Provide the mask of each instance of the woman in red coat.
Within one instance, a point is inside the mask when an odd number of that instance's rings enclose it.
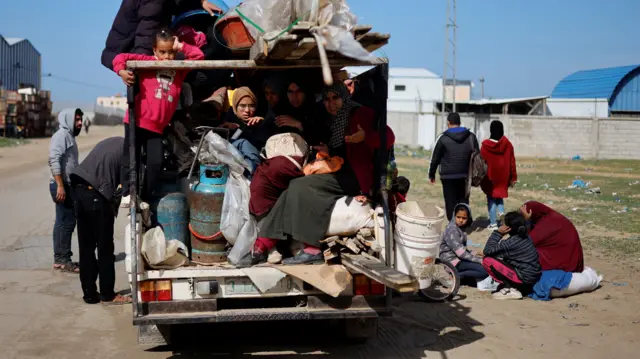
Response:
[[[483,192],[487,195],[487,199],[490,222],[489,230],[493,231],[498,229],[497,218],[504,213],[504,198],[508,198],[508,188],[514,185],[517,180],[516,164],[513,146],[509,140],[504,135],[504,130],[502,122],[498,121],[492,121],[490,125],[490,138],[482,142],[481,154],[488,165],[487,174],[481,185]]]
[[[529,234],[538,252],[541,266],[543,270],[561,270],[567,272],[582,272],[584,268],[583,250],[582,249],[579,235],[573,223],[567,218],[558,212],[536,201],[528,201],[521,208],[522,213],[532,226]]]

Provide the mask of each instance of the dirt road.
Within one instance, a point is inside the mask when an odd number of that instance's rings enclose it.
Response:
[[[365,345],[338,344],[327,330],[319,330],[311,323],[287,323],[274,325],[246,324],[223,328],[209,337],[204,348],[175,350],[160,347],[145,351],[137,346],[135,329],[131,324],[131,307],[110,307],[83,304],[77,275],[56,273],[51,270],[51,230],[54,218],[53,207],[47,188],[48,172],[45,159],[28,158],[29,166],[15,160],[11,173],[0,170],[0,229],[0,345],[3,349],[2,358],[98,358],[194,358],[229,357],[260,354],[270,357],[296,357],[304,354],[348,358],[634,358],[640,349],[637,334],[640,330],[640,314],[636,306],[639,290],[638,273],[622,263],[612,263],[591,256],[586,263],[604,273],[606,281],[601,289],[593,293],[545,303],[528,300],[509,302],[494,301],[489,296],[468,288],[461,291],[461,298],[455,302],[440,304],[425,304],[412,297],[395,299],[395,317],[382,319],[378,337]],[[123,211],[116,224],[117,290],[126,288],[124,271],[122,233],[126,216]],[[24,153],[43,153],[42,147],[25,149]],[[92,133],[99,133],[94,125]]]

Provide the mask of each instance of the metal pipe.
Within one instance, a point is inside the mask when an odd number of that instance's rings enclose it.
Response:
[[[131,256],[131,274],[132,280],[131,284],[132,292],[133,318],[139,317],[138,288],[138,261],[139,257],[138,248],[137,211],[137,197],[138,193],[137,174],[137,167],[136,124],[135,97],[138,91],[138,84],[127,87],[127,99],[129,111],[129,124],[128,128],[129,140],[129,167],[130,171],[129,184],[129,188],[130,202],[129,206],[130,212],[130,220],[131,246],[130,250]]]
[[[453,55],[452,53],[453,59],[453,84],[452,107],[452,112],[457,112],[456,100],[457,80],[457,76],[456,72],[457,68],[457,9],[456,0],[452,0],[453,4],[453,25],[452,23],[453,31]]]
[[[385,228],[385,264],[391,268],[391,258],[393,254],[392,247],[394,243],[392,237],[390,215],[388,198],[387,179],[387,165],[389,161],[389,153],[387,150],[387,107],[388,93],[389,71],[389,64],[378,65],[378,76],[381,80],[375,90],[380,92],[379,101],[379,115],[378,128],[380,139],[380,143],[378,164],[382,167],[379,173],[380,196],[382,200],[383,216]],[[392,291],[387,287],[385,303],[388,309],[392,307]]]

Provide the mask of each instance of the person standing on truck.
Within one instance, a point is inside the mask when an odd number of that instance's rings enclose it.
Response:
[[[81,133],[83,112],[79,109],[64,109],[58,114],[59,130],[51,137],[48,163],[52,174],[49,185],[51,196],[55,204],[56,212],[53,234],[54,263],[53,269],[76,273],[79,271],[78,264],[73,262],[71,246],[72,236],[76,223],[76,219],[70,191],[70,182],[69,175],[78,164],[78,150],[75,137]]]
[[[147,55],[152,55],[156,33],[171,22],[172,15],[187,9],[193,9],[200,6],[212,15],[216,13],[221,13],[221,9],[212,4],[207,0],[123,0],[109,32],[101,58],[102,65],[113,71],[113,62],[116,56],[122,53],[129,53]],[[132,82],[134,75],[128,71],[128,76]]]
[[[466,128],[461,125],[460,115],[454,112],[449,114],[447,119],[448,125],[448,129],[439,136],[437,140],[432,154],[428,176],[431,183],[435,183],[436,171],[440,166],[440,178],[442,183],[447,217],[449,221],[451,221],[455,206],[460,203],[469,204],[469,199],[467,196],[467,178],[469,174],[469,168],[471,156],[474,151],[479,151],[479,145],[476,136]]]
[[[189,70],[154,70],[140,72],[140,92],[135,98],[136,121],[136,142],[146,150],[146,159],[145,182],[141,196],[143,200],[148,201],[157,181],[157,177],[161,171],[164,149],[162,141],[164,130],[170,122],[176,110],[180,99],[182,84]],[[188,60],[202,60],[204,56],[201,50],[194,46],[180,42],[172,31],[168,29],[162,29],[155,35],[153,47],[154,56],[134,54],[119,54],[113,61],[113,68],[127,86],[131,86],[135,81],[126,68],[127,61],[141,61],[174,60],[177,52],[183,52]],[[129,202],[129,125],[129,110],[124,117],[125,129],[125,141],[122,178],[123,188],[123,205],[128,206]]]
[[[115,284],[114,223],[120,203],[122,189],[120,183],[123,155],[124,137],[112,137],[99,142],[78,167],[73,170],[70,175],[72,188],[74,205],[76,210],[80,256],[80,280],[83,293],[83,300],[88,304],[95,304],[100,302],[118,304],[129,303],[131,299],[115,293],[114,288]],[[97,290],[96,281],[99,276],[100,291]]]

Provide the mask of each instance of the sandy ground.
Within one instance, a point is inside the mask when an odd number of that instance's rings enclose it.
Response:
[[[640,284],[637,270],[632,263],[613,261],[598,253],[587,253],[587,264],[605,275],[603,287],[593,293],[547,302],[536,302],[529,300],[505,302],[492,300],[489,295],[464,287],[457,301],[439,304],[424,303],[413,297],[396,298],[394,317],[381,319],[378,337],[363,345],[350,345],[336,341],[327,330],[315,330],[321,325],[310,323],[243,324],[217,328],[204,347],[193,349],[174,349],[163,347],[145,350],[137,345],[135,328],[131,324],[131,308],[85,305],[82,301],[77,276],[51,271],[51,230],[54,218],[53,207],[47,188],[48,172],[46,165],[47,140],[39,140],[18,148],[0,149],[0,229],[0,336],[1,358],[203,358],[260,355],[271,357],[295,357],[305,355],[318,355],[342,358],[634,358],[639,350],[640,314],[636,306]],[[121,215],[116,224],[117,289],[127,288],[124,272],[122,234],[126,216]],[[122,128],[100,128],[94,125],[89,136],[82,135],[78,140],[84,153],[103,136],[120,135]],[[474,242],[486,237],[486,232],[472,234]]]

